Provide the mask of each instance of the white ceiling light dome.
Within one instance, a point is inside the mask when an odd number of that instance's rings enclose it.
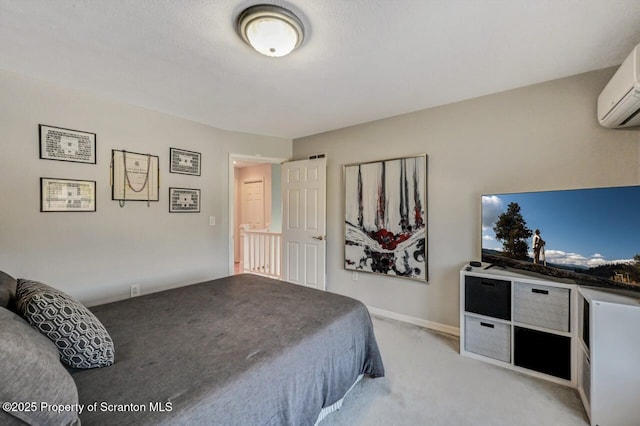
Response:
[[[302,44],[304,37],[304,26],[298,17],[292,12],[279,6],[262,4],[248,7],[238,16],[237,29],[243,40],[264,56],[281,57],[286,55]]]

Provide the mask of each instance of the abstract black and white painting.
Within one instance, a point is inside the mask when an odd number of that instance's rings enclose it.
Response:
[[[427,226],[426,193],[426,155],[349,165],[344,167],[345,195],[345,268],[349,270],[368,272],[423,281],[427,281]]]

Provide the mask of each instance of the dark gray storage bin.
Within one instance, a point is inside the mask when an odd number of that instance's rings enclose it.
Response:
[[[506,281],[472,276],[465,276],[465,311],[507,320],[511,320],[511,285],[510,281]]]
[[[571,338],[567,336],[563,336],[531,329],[515,326],[514,329],[514,365],[533,370],[567,380],[571,380]]]

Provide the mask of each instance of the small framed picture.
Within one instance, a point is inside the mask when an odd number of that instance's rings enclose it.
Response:
[[[170,148],[170,173],[193,175],[200,176],[201,174],[201,153],[174,148]]]
[[[39,127],[40,149],[40,159],[96,164],[96,134],[94,133],[56,127],[40,124]]]
[[[200,189],[177,188],[169,187],[169,213],[200,213],[201,197],[201,193]]]
[[[41,205],[40,212],[96,212],[96,182],[84,180],[45,178],[40,178]]]
[[[112,174],[111,178],[112,186],[112,200],[116,200],[120,201],[123,207],[125,201],[138,201],[155,202],[159,200],[159,157],[154,155],[131,152],[123,150],[112,150]]]

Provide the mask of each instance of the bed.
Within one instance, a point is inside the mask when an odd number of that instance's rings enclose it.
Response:
[[[162,424],[288,425],[312,425],[318,420],[323,408],[335,406],[360,376],[382,377],[384,369],[366,306],[353,299],[255,275],[243,274],[165,291],[90,308],[107,329],[115,345],[115,363],[110,367],[70,371],[77,386],[80,405],[86,407],[98,403],[96,409],[83,411],[80,416],[83,425]]]

